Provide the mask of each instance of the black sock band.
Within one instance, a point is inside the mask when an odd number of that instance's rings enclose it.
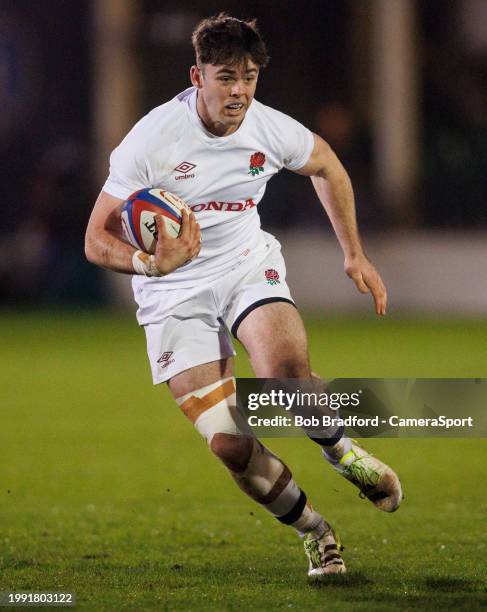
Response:
[[[335,434],[332,438],[320,438],[314,437],[310,435],[308,436],[311,440],[324,447],[330,447],[336,445],[340,441],[344,434],[344,425],[338,428]]]
[[[287,525],[290,525],[294,523],[300,518],[307,503],[307,499],[305,493],[300,489],[300,495],[296,503],[292,509],[286,514],[280,517],[276,517],[279,521]]]

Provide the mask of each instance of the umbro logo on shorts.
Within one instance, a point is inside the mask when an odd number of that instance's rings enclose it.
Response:
[[[196,164],[191,163],[186,161],[184,161],[174,168],[175,171],[182,174],[174,176],[175,180],[181,180],[185,179],[196,178],[194,173],[189,174],[195,167],[196,169]]]
[[[175,362],[175,359],[171,359],[172,355],[173,355],[173,351],[169,351],[162,353],[162,354],[157,361],[157,363],[161,365],[162,368],[164,368],[171,364]]]

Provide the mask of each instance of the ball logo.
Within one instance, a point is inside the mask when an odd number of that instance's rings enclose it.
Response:
[[[280,283],[279,277],[279,273],[274,269],[267,269],[264,274],[265,274],[266,281],[271,285],[275,285]]]
[[[157,229],[157,225],[156,222],[152,216],[152,221],[145,221],[142,225],[148,230],[146,231],[150,232],[153,236],[156,241],[158,237]]]
[[[264,166],[266,159],[265,154],[261,152],[256,152],[250,156],[250,162],[248,175],[249,173],[253,176],[259,175],[260,172],[264,172]]]

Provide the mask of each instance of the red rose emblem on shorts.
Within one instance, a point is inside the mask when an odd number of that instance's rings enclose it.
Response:
[[[267,269],[264,274],[265,274],[266,281],[271,285],[279,284],[280,282],[279,277],[279,273],[274,269]]]
[[[264,166],[266,159],[265,154],[261,152],[256,152],[250,156],[250,162],[249,171],[248,173],[254,176],[259,174],[259,173],[264,171]]]

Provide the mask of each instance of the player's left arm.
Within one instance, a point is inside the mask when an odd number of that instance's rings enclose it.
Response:
[[[314,134],[314,147],[308,162],[296,172],[310,177],[317,194],[329,217],[345,256],[344,267],[346,273],[355,283],[359,291],[363,293],[371,292],[375,302],[376,314],[385,316],[387,301],[387,293],[383,281],[374,266],[365,255],[361,242],[356,219],[354,196],[350,178],[330,146],[319,136]]]

